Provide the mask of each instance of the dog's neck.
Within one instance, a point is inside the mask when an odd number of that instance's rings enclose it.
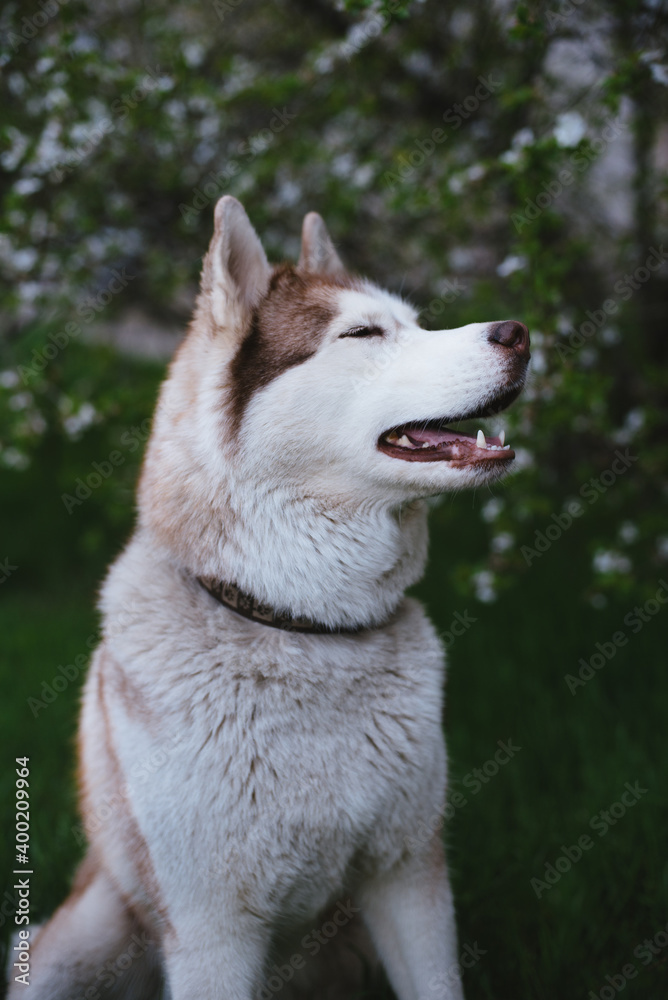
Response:
[[[315,498],[296,499],[276,489],[261,494],[246,487],[243,494],[218,495],[205,504],[192,504],[181,494],[182,506],[165,518],[165,493],[161,496],[160,517],[153,517],[144,503],[140,523],[158,545],[167,547],[182,567],[195,575],[232,583],[271,608],[333,627],[373,626],[385,622],[402,599],[405,589],[421,577],[427,556],[426,503],[418,501],[394,510],[381,506],[327,507]]]

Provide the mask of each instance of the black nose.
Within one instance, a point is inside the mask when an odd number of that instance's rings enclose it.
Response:
[[[529,330],[525,325],[517,321],[508,320],[503,322],[492,324],[488,332],[488,339],[490,343],[497,343],[502,346],[511,349],[521,358],[528,360],[530,356],[529,345],[530,345]]]

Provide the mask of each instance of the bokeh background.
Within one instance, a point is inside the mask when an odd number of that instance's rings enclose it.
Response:
[[[95,587],[132,528],[134,488],[158,384],[189,317],[217,197],[227,192],[242,200],[272,259],[298,256],[301,219],[308,209],[321,212],[346,263],[412,299],[431,329],[512,316],[532,328],[533,380],[519,403],[498,422],[518,451],[517,472],[503,485],[446,498],[433,513],[429,571],[418,591],[449,647],[447,723],[453,790],[462,793],[446,831],[458,905],[461,941],[484,953],[463,976],[468,1000],[624,996],[658,1000],[668,995],[666,746],[668,583],[666,356],[668,105],[667,6],[659,0],[569,0],[520,4],[498,0],[311,0],[172,2],[31,0],[4,4],[1,22],[0,381],[0,631],[2,635],[3,837],[0,918],[3,941],[13,926],[14,757],[31,757],[32,917],[43,918],[62,899],[81,851],[75,808],[73,737],[84,665],[97,634]],[[503,766],[494,763],[499,740],[519,748]],[[585,834],[593,841],[578,860],[572,847]]]

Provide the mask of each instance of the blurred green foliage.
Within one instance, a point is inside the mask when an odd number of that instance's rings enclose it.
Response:
[[[521,405],[502,419],[520,455],[518,475],[498,503],[480,506],[488,551],[453,568],[463,588],[482,578],[478,593],[489,598],[531,569],[528,549],[587,483],[610,467],[617,447],[629,447],[639,461],[608,492],[589,522],[579,557],[591,566],[582,592],[597,605],[612,591],[645,584],[649,594],[668,556],[668,541],[659,512],[666,495],[666,436],[661,425],[666,396],[665,263],[627,293],[616,291],[666,238],[665,153],[668,69],[661,63],[668,15],[661,4],[620,0],[555,5],[393,0],[305,0],[98,4],[45,0],[44,5],[10,2],[2,10],[2,152],[0,266],[5,279],[0,297],[3,328],[0,385],[0,485],[18,507],[33,495],[45,462],[62,488],[114,449],[118,426],[148,417],[154,378],[136,386],[118,375],[123,363],[82,347],[100,322],[139,305],[161,320],[185,323],[210,233],[213,203],[224,192],[242,199],[274,259],[297,256],[301,216],[309,209],[321,210],[348,264],[414,299],[432,328],[515,315],[531,325],[535,378]],[[129,454],[123,467],[71,521],[66,560],[94,549],[95,526],[122,522],[136,465]],[[41,528],[34,526],[35,553],[41,552]],[[614,315],[600,312],[605,300],[614,303]]]

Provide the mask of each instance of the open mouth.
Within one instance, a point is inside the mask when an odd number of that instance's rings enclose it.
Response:
[[[455,417],[426,421],[417,421],[399,425],[383,433],[378,440],[378,449],[390,457],[408,461],[431,462],[447,461],[456,466],[470,466],[485,463],[505,463],[515,459],[515,452],[505,442],[505,430],[497,436],[486,436],[480,428],[476,434],[468,434],[462,431],[452,429],[448,424],[489,416],[506,408],[520,394],[518,390],[503,395],[482,409]]]

